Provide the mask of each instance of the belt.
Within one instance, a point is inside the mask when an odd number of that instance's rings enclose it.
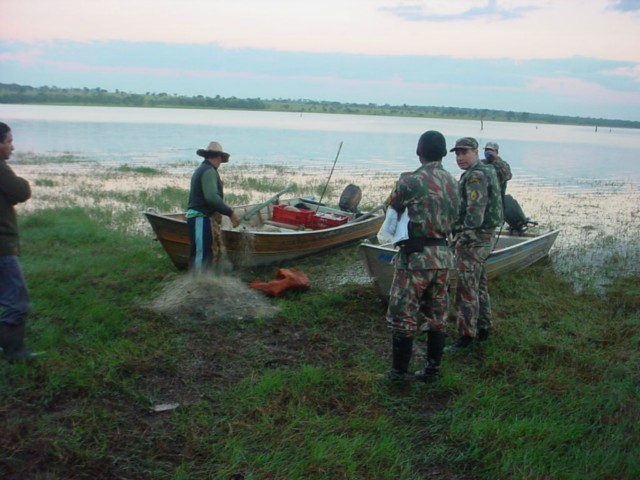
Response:
[[[448,242],[447,239],[443,238],[420,238],[416,240],[418,240],[422,241],[425,247],[426,246],[448,246]]]
[[[417,238],[411,238],[398,244],[401,249],[403,253],[408,254],[420,252],[423,252],[425,247],[432,246],[448,246],[448,242],[446,238],[442,238],[415,237]]]

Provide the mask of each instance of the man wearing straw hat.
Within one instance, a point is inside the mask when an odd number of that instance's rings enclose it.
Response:
[[[218,172],[220,165],[229,161],[230,155],[224,151],[220,143],[212,140],[206,148],[197,150],[197,154],[205,159],[194,172],[191,178],[188,208],[186,213],[189,236],[191,244],[190,255],[190,268],[197,272],[207,271],[217,264],[220,259],[222,244],[220,223],[222,215],[228,216],[233,226],[237,227],[240,221],[230,206],[224,202],[223,183]]]

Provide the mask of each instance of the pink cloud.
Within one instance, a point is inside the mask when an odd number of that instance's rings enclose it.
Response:
[[[192,70],[165,68],[114,66],[99,66],[82,63],[70,62],[45,61],[50,65],[62,71],[72,73],[88,73],[105,74],[114,73],[170,77],[211,78],[230,78],[276,80],[289,81],[314,81],[338,85],[384,85],[396,88],[446,88],[452,86],[447,83],[423,83],[407,82],[397,76],[382,80],[347,79],[330,76],[298,75],[285,75],[257,74],[252,72],[240,71],[210,70]]]
[[[601,104],[617,104],[624,105],[635,104],[640,105],[640,92],[628,92],[614,91],[595,83],[593,83],[573,78],[557,78],[539,77],[533,79],[527,86],[527,90],[534,90],[538,92],[568,97],[577,100],[585,102]]]
[[[607,71],[600,72],[606,75],[626,77],[631,77],[635,81],[640,82],[640,65],[637,65],[629,67],[622,67]]]
[[[29,50],[14,52],[10,52],[0,53],[0,62],[18,62],[25,65],[32,65],[36,63],[40,58],[42,54],[42,51],[38,49],[33,49]]]
[[[133,67],[111,66],[99,66],[81,63],[71,62],[45,61],[50,65],[57,68],[61,71],[75,73],[126,73],[150,75],[165,76],[178,76],[181,72],[175,69],[165,68]]]
[[[77,73],[96,73],[105,74],[112,73],[170,77],[212,78],[286,78],[288,77],[260,74],[256,74],[249,72],[234,72],[219,70],[214,71],[210,70],[191,70],[168,68],[140,67],[118,66],[103,66],[72,62],[47,61],[48,64],[64,72]]]

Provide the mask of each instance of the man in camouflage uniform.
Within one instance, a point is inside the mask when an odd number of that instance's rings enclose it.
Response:
[[[501,196],[503,203],[503,219],[504,217],[504,198],[506,193],[507,183],[512,177],[510,165],[499,156],[499,147],[498,143],[492,142],[487,142],[484,148],[484,158],[483,163],[493,166],[496,172],[501,192]],[[491,326],[491,308],[486,274],[481,277],[479,291],[481,292],[479,305],[480,311],[479,310],[478,324],[484,326],[486,325]],[[484,327],[480,334],[484,338],[485,332]]]
[[[507,183],[512,177],[510,165],[499,156],[499,145],[494,142],[487,142],[484,148],[484,163],[491,165],[495,168],[501,190],[501,194],[503,198],[506,192]]]
[[[449,269],[453,267],[453,256],[447,240],[457,216],[459,201],[457,183],[454,177],[442,167],[442,159],[447,153],[445,138],[439,131],[427,131],[420,137],[416,152],[422,165],[416,171],[401,176],[390,199],[390,206],[399,216],[407,209],[409,218],[409,239],[400,243],[400,249],[394,258],[394,273],[386,319],[392,332],[392,369],[388,376],[395,381],[405,381],[412,353],[413,339],[417,331],[417,321],[420,310],[425,315],[429,330],[427,340],[427,361],[424,370],[415,373],[417,378],[426,381],[435,381],[439,378],[440,361],[444,347],[444,339],[448,306]]]
[[[487,340],[491,326],[490,302],[487,281],[486,261],[494,247],[495,229],[503,223],[503,212],[500,186],[495,169],[481,162],[478,156],[478,143],[474,138],[466,137],[458,140],[451,151],[455,152],[458,165],[464,172],[459,181],[460,196],[461,200],[458,219],[454,227],[454,237],[457,273],[458,277],[456,291],[457,326],[460,337],[448,350],[462,349],[470,346],[476,340]]]

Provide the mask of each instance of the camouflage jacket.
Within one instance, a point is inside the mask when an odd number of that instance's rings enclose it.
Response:
[[[486,165],[491,165],[495,170],[497,175],[501,190],[503,197],[506,191],[507,182],[512,178],[512,174],[511,170],[510,165],[499,156],[498,156],[493,159],[493,162],[483,161]]]
[[[424,164],[411,174],[405,174],[401,176],[394,191],[391,196],[390,205],[393,209],[400,213],[407,209],[410,221],[410,238],[446,239],[452,231],[452,227],[456,220],[460,202],[456,179],[443,168],[441,161],[432,161]],[[426,246],[422,252],[407,254],[398,254],[394,260],[396,268],[403,268],[414,270],[452,268],[453,264],[452,252],[448,246]]]
[[[500,186],[495,169],[479,161],[475,165],[464,172],[459,180],[459,184],[461,201],[458,219],[455,226],[456,231],[472,230],[489,231],[494,229],[503,223],[503,210]]]

